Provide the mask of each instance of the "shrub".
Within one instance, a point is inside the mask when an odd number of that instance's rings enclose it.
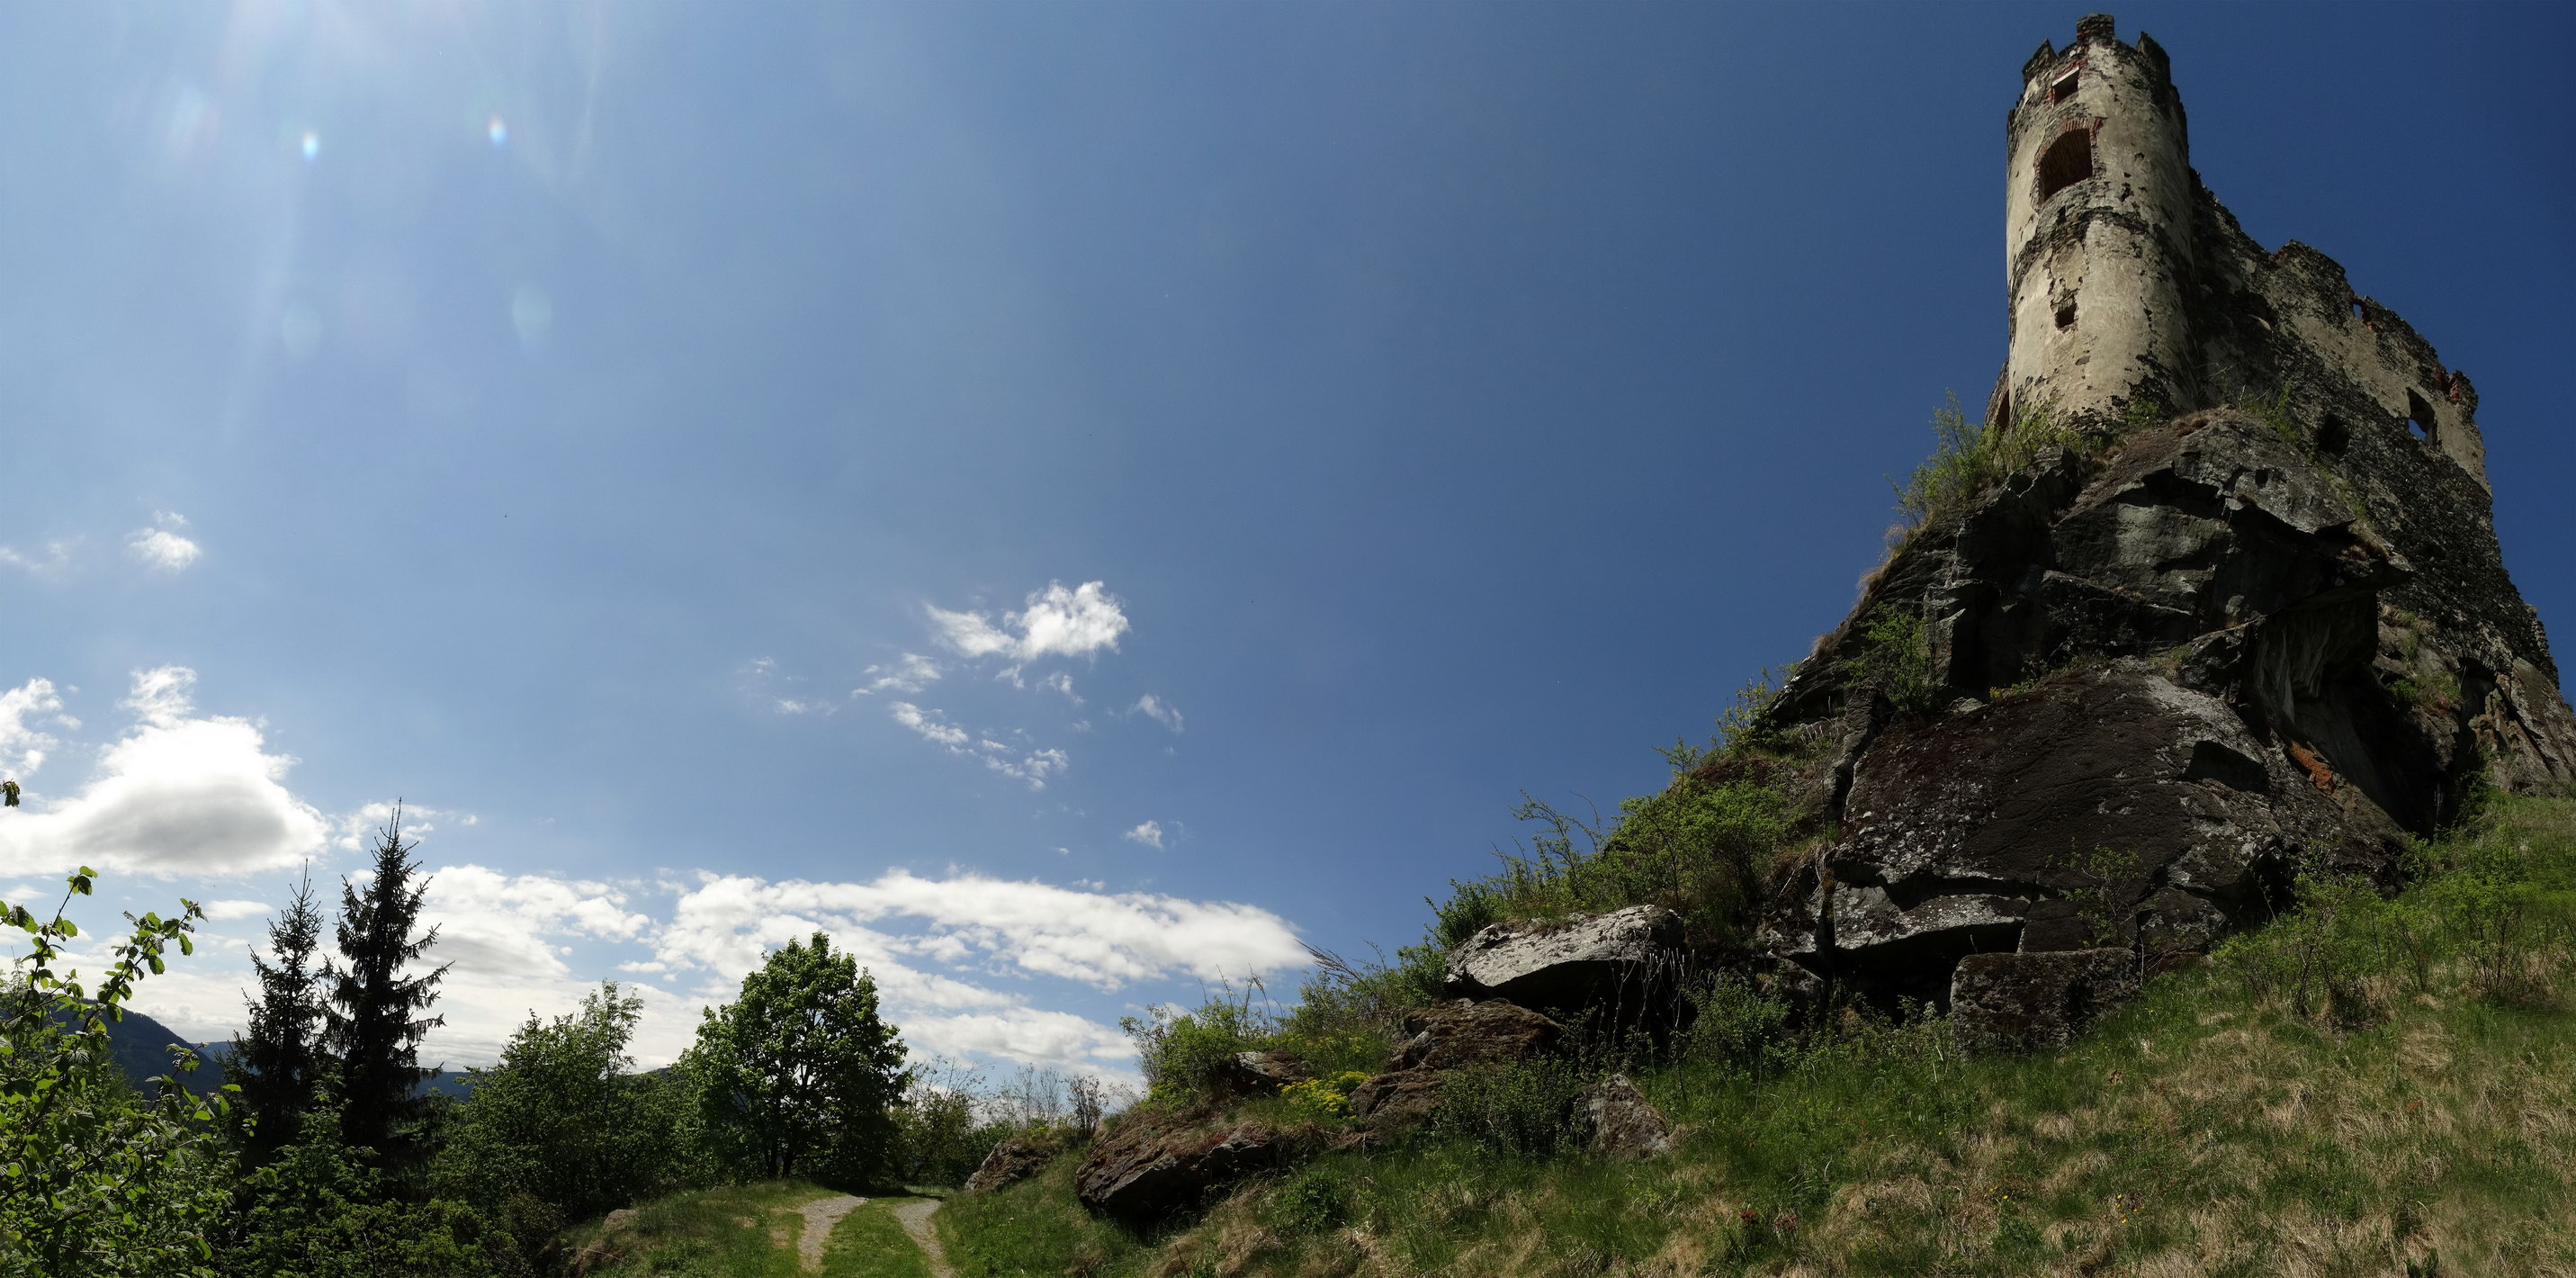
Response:
[[[677,1146],[667,1106],[655,1106],[651,1082],[634,1076],[626,1048],[641,1014],[641,999],[621,993],[612,981],[586,997],[579,1013],[545,1022],[531,1016],[510,1040],[496,1069],[474,1071],[475,1086],[461,1109],[458,1126],[433,1163],[433,1184],[466,1201],[498,1204],[520,1196],[553,1205],[573,1220],[597,1215],[673,1187],[667,1165]]]
[[[1983,489],[2028,466],[2043,449],[2052,445],[2081,446],[2087,442],[2071,430],[2055,425],[2045,405],[2020,413],[2010,424],[1969,424],[1954,393],[1933,416],[1934,450],[1901,484],[1890,481],[1896,492],[1900,521],[1895,537],[1899,544],[1918,528],[1952,512]],[[2146,404],[2146,411],[2161,412]]]
[[[1273,1195],[1273,1209],[1278,1225],[1289,1233],[1312,1234],[1338,1228],[1349,1220],[1352,1188],[1349,1178],[1340,1168],[1327,1165],[1310,1165],[1284,1180]]]
[[[1787,1060],[1792,1050],[1788,1034],[1792,1010],[1786,1000],[1757,986],[1739,973],[1721,973],[1685,991],[1691,1013],[1689,1025],[1676,1043],[1677,1055],[1686,1060],[1718,1068],[1724,1073],[1756,1078],[1770,1076]]]
[[[1569,1143],[1572,1132],[1572,1110],[1585,1082],[1573,1066],[1558,1060],[1543,1059],[1485,1065],[1449,1073],[1443,1082],[1442,1102],[1430,1126],[1436,1136],[1501,1152],[1550,1155]]]
[[[1151,1100],[1176,1103],[1204,1092],[1218,1063],[1237,1054],[1268,1047],[1278,1031],[1278,1019],[1268,1008],[1254,1005],[1254,997],[1264,993],[1257,979],[1238,986],[1228,983],[1195,1011],[1185,1012],[1169,1005],[1150,1005],[1145,1017],[1125,1017],[1119,1024],[1135,1044]]]
[[[1916,611],[1892,605],[1880,605],[1863,624],[1858,651],[1849,661],[1849,671],[1857,683],[1876,690],[1901,712],[1926,715],[1937,708],[1938,695],[1944,685],[1922,616]]]

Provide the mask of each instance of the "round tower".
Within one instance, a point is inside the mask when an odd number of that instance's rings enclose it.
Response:
[[[2118,42],[2111,16],[2096,13],[2079,21],[2075,44],[2060,52],[2044,41],[2025,67],[2021,94],[2008,118],[2007,256],[2011,307],[2003,418],[2044,409],[2063,422],[2099,427],[2118,421],[2134,402],[2152,401],[2167,411],[2194,406],[2199,399],[2184,302],[2192,275],[2194,190],[2184,113],[2163,49],[2142,33],[2135,48]]]

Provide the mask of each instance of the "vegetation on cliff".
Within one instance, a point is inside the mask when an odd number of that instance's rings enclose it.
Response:
[[[1556,1083],[1506,1067],[1472,1119],[1438,1124],[1396,1148],[1326,1154],[1237,1192],[1202,1218],[1140,1233],[1090,1218],[1071,1198],[1072,1159],[1006,1192],[954,1200],[943,1214],[952,1254],[968,1274],[1551,1274],[2156,1272],[2545,1272],[2576,1259],[2576,1237],[2557,1208],[2576,1188],[2576,1085],[2565,1069],[2576,1031],[2576,801],[2498,798],[2458,831],[2416,849],[2413,886],[2393,895],[2319,874],[2301,880],[2302,910],[2191,967],[2152,979],[2142,1000],[2055,1055],[1964,1057],[1938,1016],[1899,1021],[1854,1008],[1798,1033],[1779,1000],[1739,983],[1710,988],[1696,1027],[1635,1075],[1685,1133],[1670,1158],[1637,1165],[1576,1154],[1552,1134]]]

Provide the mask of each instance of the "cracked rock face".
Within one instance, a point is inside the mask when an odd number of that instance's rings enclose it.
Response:
[[[1796,983],[1947,1006],[1968,957],[2116,949],[2143,971],[2272,915],[2303,868],[2389,879],[2407,835],[2431,833],[2454,813],[2481,769],[2524,789],[2562,786],[2575,777],[2576,725],[2547,670],[2496,636],[2527,611],[2517,598],[2418,588],[2423,573],[2454,562],[2457,548],[2382,533],[2357,480],[2261,420],[2213,410],[2138,431],[2097,458],[2054,448],[1916,538],[1875,579],[1856,612],[1789,684],[1771,713],[1790,737],[1810,742],[1809,788],[1840,836],[1785,881],[1764,944]],[[1921,615],[1938,711],[1904,715],[1856,678],[1869,618],[1885,608]],[[2474,602],[2496,625],[2443,624],[2395,601],[2435,597]]]

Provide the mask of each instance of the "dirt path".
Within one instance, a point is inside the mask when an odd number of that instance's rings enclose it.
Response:
[[[825,1247],[834,1225],[844,1216],[868,1200],[861,1197],[839,1195],[804,1204],[799,1210],[804,1222],[803,1229],[798,1239],[798,1248],[803,1268],[809,1272],[819,1272],[822,1266]]]
[[[920,1199],[895,1205],[892,1210],[907,1232],[925,1253],[933,1278],[955,1278],[955,1272],[946,1260],[943,1249],[933,1226],[932,1217],[941,1203],[935,1199]]]

